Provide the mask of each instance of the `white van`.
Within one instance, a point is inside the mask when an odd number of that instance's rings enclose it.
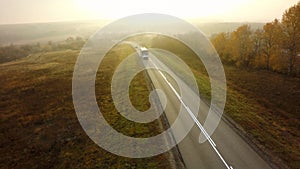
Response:
[[[141,57],[145,60],[148,60],[148,56],[149,52],[147,48],[143,47],[140,48],[141,53]]]

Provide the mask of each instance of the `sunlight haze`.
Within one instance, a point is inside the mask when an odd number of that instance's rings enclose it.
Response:
[[[296,4],[298,0],[208,0],[177,0],[169,1],[153,0],[149,1],[131,0],[49,0],[28,0],[24,1],[16,0],[0,0],[0,9],[1,13],[0,18],[0,24],[26,23],[37,22],[50,22],[61,21],[82,20],[105,19],[114,19],[134,14],[143,13],[159,13],[168,14],[182,18],[189,19],[196,19],[205,22],[268,22],[276,18],[280,19],[284,11],[292,5]]]

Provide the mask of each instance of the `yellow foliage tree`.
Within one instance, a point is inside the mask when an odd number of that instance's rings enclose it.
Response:
[[[289,75],[293,74],[294,73],[299,73],[296,66],[300,66],[300,65],[296,65],[297,57],[300,53],[300,2],[298,2],[298,3],[287,10],[285,12],[282,18],[282,22],[284,30],[284,32],[285,38],[284,36],[283,50],[287,57],[287,70]]]

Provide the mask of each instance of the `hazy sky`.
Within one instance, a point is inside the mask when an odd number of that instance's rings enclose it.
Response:
[[[0,0],[0,24],[39,22],[47,22],[60,21],[79,20],[102,19],[113,19],[139,13],[151,12],[168,14],[183,18],[198,18],[199,21],[208,22],[222,21],[229,22],[266,22],[271,21],[275,18],[280,19],[284,11],[299,1],[297,0],[146,0],[148,1],[140,0]]]

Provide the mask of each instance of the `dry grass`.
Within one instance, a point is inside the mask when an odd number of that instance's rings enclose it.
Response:
[[[73,68],[79,51],[62,51],[36,54],[15,62],[11,62],[0,65],[0,73],[1,85],[0,94],[1,130],[0,134],[1,140],[0,149],[1,155],[0,168],[91,168],[126,168],[130,169],[145,168],[169,168],[168,158],[165,154],[149,158],[141,159],[133,159],[117,156],[106,151],[99,147],[89,139],[81,127],[78,121],[73,107],[72,98],[72,78]],[[108,54],[112,57],[105,57],[103,63],[104,69],[96,75],[105,79],[105,83],[97,84],[102,86],[97,88],[101,95],[97,95],[98,103],[102,105],[105,110],[106,115],[110,114],[109,122],[119,130],[127,135],[140,136],[151,135],[155,132],[158,132],[158,128],[153,124],[141,126],[137,125],[132,126],[130,122],[122,126],[120,122],[127,122],[120,115],[116,115],[112,106],[107,86],[111,73],[115,67],[120,61],[131,49],[127,46],[117,46]],[[139,100],[147,98],[148,91],[142,75],[138,75],[132,83],[139,84],[137,89],[142,94],[134,96],[132,100],[139,109],[143,109],[147,108],[148,104],[140,104]]]

